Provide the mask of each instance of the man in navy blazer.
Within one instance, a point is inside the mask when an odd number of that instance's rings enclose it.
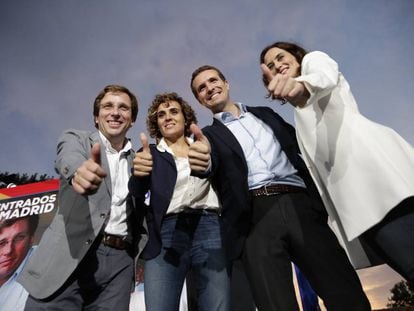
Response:
[[[208,138],[209,144],[195,144],[190,151],[190,164],[199,162],[205,154],[211,152],[213,183],[223,204],[223,211],[233,215],[232,219],[236,225],[229,229],[237,237],[233,252],[240,255],[251,286],[255,302],[259,310],[298,310],[292,278],[291,262],[295,263],[307,277],[317,293],[323,300],[328,310],[370,310],[369,302],[363,291],[359,280],[344,251],[327,224],[327,216],[314,184],[300,155],[295,135],[295,130],[270,108],[264,107],[249,107],[231,100],[229,93],[229,84],[220,70],[212,66],[206,65],[195,70],[192,75],[191,86],[194,95],[201,104],[211,110],[214,115],[213,124],[203,129],[204,135]],[[199,170],[197,174],[206,174]]]

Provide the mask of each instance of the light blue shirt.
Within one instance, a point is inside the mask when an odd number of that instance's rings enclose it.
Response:
[[[249,189],[256,189],[266,185],[277,184],[287,184],[302,187],[306,187],[302,179],[297,175],[297,171],[290,162],[282,149],[271,128],[261,120],[248,111],[244,105],[240,103],[235,103],[240,111],[240,116],[236,117],[229,112],[219,112],[213,116],[220,121],[233,133],[240,145],[244,153],[248,168],[248,181]]]
[[[25,306],[26,301],[28,296],[28,293],[21,284],[16,281],[17,278],[36,247],[37,246],[32,246],[29,250],[26,256],[22,262],[16,270],[11,276],[6,283],[0,286],[0,311],[11,311],[9,310],[18,311],[23,311]]]

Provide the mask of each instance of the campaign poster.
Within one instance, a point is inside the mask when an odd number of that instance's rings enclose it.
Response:
[[[16,280],[19,274],[35,249],[44,231],[52,220],[57,209],[59,182],[57,178],[51,180],[7,188],[0,188],[0,302],[0,311],[16,311],[23,310],[25,302],[27,298],[27,293],[24,289]]]

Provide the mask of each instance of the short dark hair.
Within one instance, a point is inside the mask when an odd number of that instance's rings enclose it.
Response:
[[[302,62],[303,58],[307,53],[305,49],[300,46],[296,44],[287,42],[280,41],[271,44],[265,47],[262,51],[260,55],[260,63],[264,65],[264,59],[265,55],[270,49],[274,48],[278,48],[286,51],[292,54],[296,59],[300,66]],[[262,80],[265,86],[267,86],[270,81],[269,82],[263,74],[262,76]],[[300,69],[302,67],[299,67],[299,71]]]
[[[191,78],[190,85],[192,91],[196,99],[197,98],[198,100],[197,93],[197,89],[196,91],[193,87],[193,82],[196,77],[197,76],[202,72],[206,71],[207,70],[213,70],[217,72],[219,76],[222,81],[227,81],[223,73],[217,68],[213,66],[209,65],[204,65],[197,68],[197,69],[193,71]]]
[[[115,85],[109,85],[105,86],[103,90],[98,94],[94,101],[93,108],[93,116],[96,117],[99,115],[100,105],[101,100],[104,98],[107,93],[124,93],[128,95],[131,101],[131,105],[132,121],[135,122],[137,117],[138,111],[138,101],[136,97],[129,89],[124,86],[113,84]],[[99,128],[95,121],[94,123],[96,128]]]
[[[12,225],[18,221],[24,220],[28,222],[30,236],[33,236],[38,226],[39,221],[39,217],[36,213],[32,215],[26,216],[18,218],[13,218],[0,220],[0,233],[2,232],[4,228],[12,226]]]
[[[172,101],[177,102],[180,106],[185,119],[185,123],[184,136],[190,136],[191,134],[190,125],[197,122],[196,114],[190,105],[180,96],[174,92],[167,92],[165,93],[157,94],[151,104],[149,108],[146,122],[148,131],[151,137],[158,139],[162,138],[162,136],[158,126],[157,119],[157,112],[158,108],[161,104],[168,103]]]

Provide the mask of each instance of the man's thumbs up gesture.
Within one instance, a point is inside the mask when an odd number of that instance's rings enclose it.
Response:
[[[200,128],[197,125],[193,124],[190,127],[191,131],[194,135],[195,140],[193,144],[190,144],[188,158],[189,156],[189,163],[192,170],[198,172],[203,173],[207,171],[209,167],[210,163],[210,159],[211,147],[209,142],[206,136],[205,137]]]
[[[106,175],[106,172],[102,169],[101,164],[100,145],[97,143],[92,146],[91,153],[91,157],[80,166],[76,171],[72,179],[72,183],[73,189],[77,192],[81,194],[91,194],[95,192],[98,188],[103,179]]]
[[[140,138],[142,145],[142,151],[136,153],[133,162],[133,175],[135,176],[142,177],[149,176],[152,170],[153,162],[152,156],[150,150],[148,140],[145,134],[141,132],[140,137]]]

